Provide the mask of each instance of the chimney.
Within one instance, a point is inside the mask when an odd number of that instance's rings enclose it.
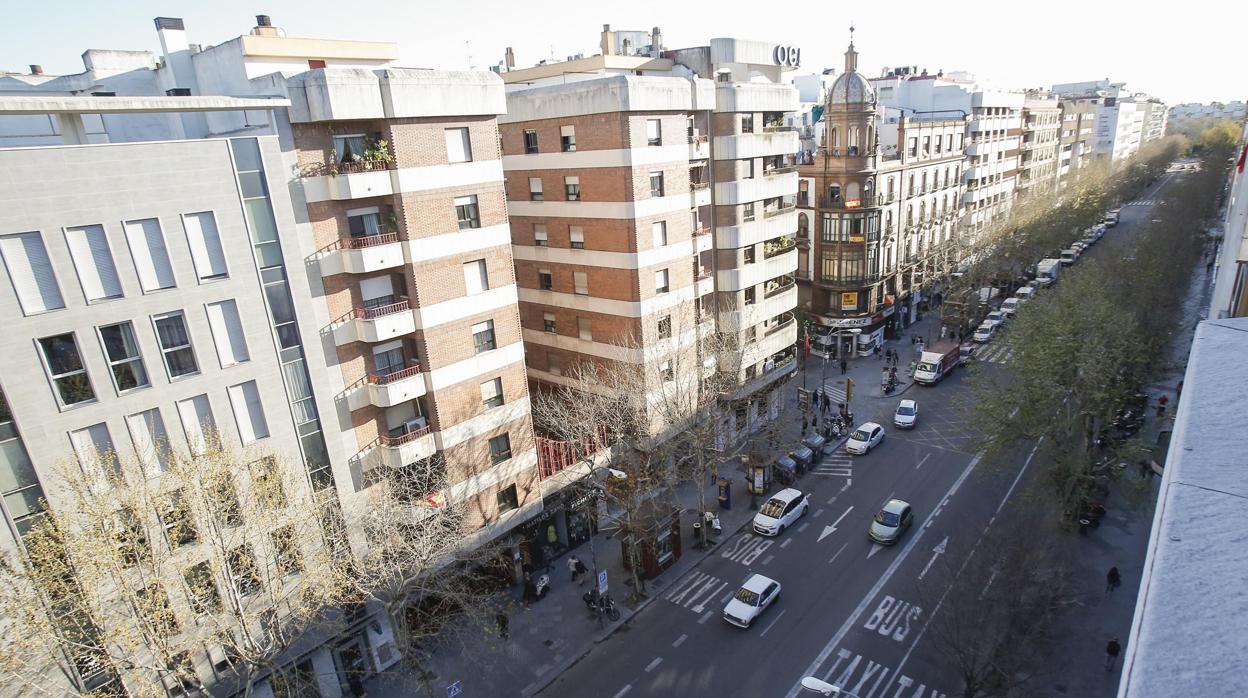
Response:
[[[189,49],[184,22],[182,18],[158,17],[154,21],[160,41],[163,55],[168,57],[180,51],[185,51]]]
[[[268,36],[279,37],[284,36],[284,32],[279,28],[273,26],[270,15],[256,15],[256,25],[250,34],[257,36]]]
[[[505,58],[504,63],[506,68],[509,70],[515,67],[515,62],[514,53],[512,47],[507,47],[505,53]]]
[[[651,39],[652,55],[657,57],[663,49],[663,44],[661,31],[659,27],[655,25],[652,29]]]
[[[600,37],[600,43],[601,55],[606,56],[615,55],[614,44],[614,34],[610,29],[610,24],[604,24]]]
[[[30,75],[43,75],[43,70],[41,65],[37,64],[29,64]]]
[[[270,16],[266,15],[256,15],[256,20],[257,26],[262,27],[272,27]]]

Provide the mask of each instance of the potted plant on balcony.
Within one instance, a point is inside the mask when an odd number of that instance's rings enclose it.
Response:
[[[363,155],[365,169],[370,170],[375,168],[382,169],[387,169],[393,161],[393,157],[389,150],[387,141],[378,137],[371,137],[365,140],[365,151]]]

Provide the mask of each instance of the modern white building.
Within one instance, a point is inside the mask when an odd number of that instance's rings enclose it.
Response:
[[[1178,125],[1192,120],[1213,119],[1223,119],[1235,121],[1242,121],[1248,117],[1248,103],[1240,100],[1231,102],[1187,103],[1176,105],[1169,109],[1167,119],[1173,124]]]
[[[1093,157],[1119,162],[1135,155],[1142,145],[1165,135],[1166,105],[1144,93],[1127,91],[1125,83],[1106,80],[1055,84],[1051,90],[1064,101],[1075,99],[1090,99],[1095,101],[1096,111],[1094,130],[1090,142]]]

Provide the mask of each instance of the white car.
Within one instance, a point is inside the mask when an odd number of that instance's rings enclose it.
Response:
[[[865,455],[875,446],[879,444],[884,438],[884,430],[882,426],[873,422],[865,422],[852,433],[845,445],[845,449],[849,454]]]
[[[917,423],[918,407],[916,400],[906,399],[900,402],[895,412],[893,422],[896,427],[902,429],[911,429],[915,427]]]
[[[794,488],[786,488],[772,496],[760,509],[753,521],[753,530],[761,535],[770,536],[778,535],[807,513],[809,507],[808,500],[808,495]]]
[[[728,602],[723,612],[723,616],[726,621],[739,627],[748,628],[779,595],[782,586],[778,582],[760,574],[752,574]]]
[[[991,323],[995,328],[999,329],[1005,322],[1007,318],[1005,311],[998,310],[989,313],[984,320],[985,323]]]
[[[963,344],[960,346],[959,357],[959,365],[966,366],[969,361],[973,356],[977,346],[973,344]]]
[[[972,336],[972,340],[977,343],[985,343],[991,340],[996,328],[995,326],[985,321],[984,323],[977,327]]]
[[[1001,305],[1001,312],[1007,317],[1013,317],[1022,302],[1020,298],[1016,297],[1006,298]]]

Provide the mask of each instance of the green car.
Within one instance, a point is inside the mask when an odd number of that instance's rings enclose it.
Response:
[[[897,542],[901,536],[911,525],[913,517],[912,509],[907,502],[897,499],[890,499],[875,516],[869,530],[869,538],[873,541],[882,545],[891,545]]]

